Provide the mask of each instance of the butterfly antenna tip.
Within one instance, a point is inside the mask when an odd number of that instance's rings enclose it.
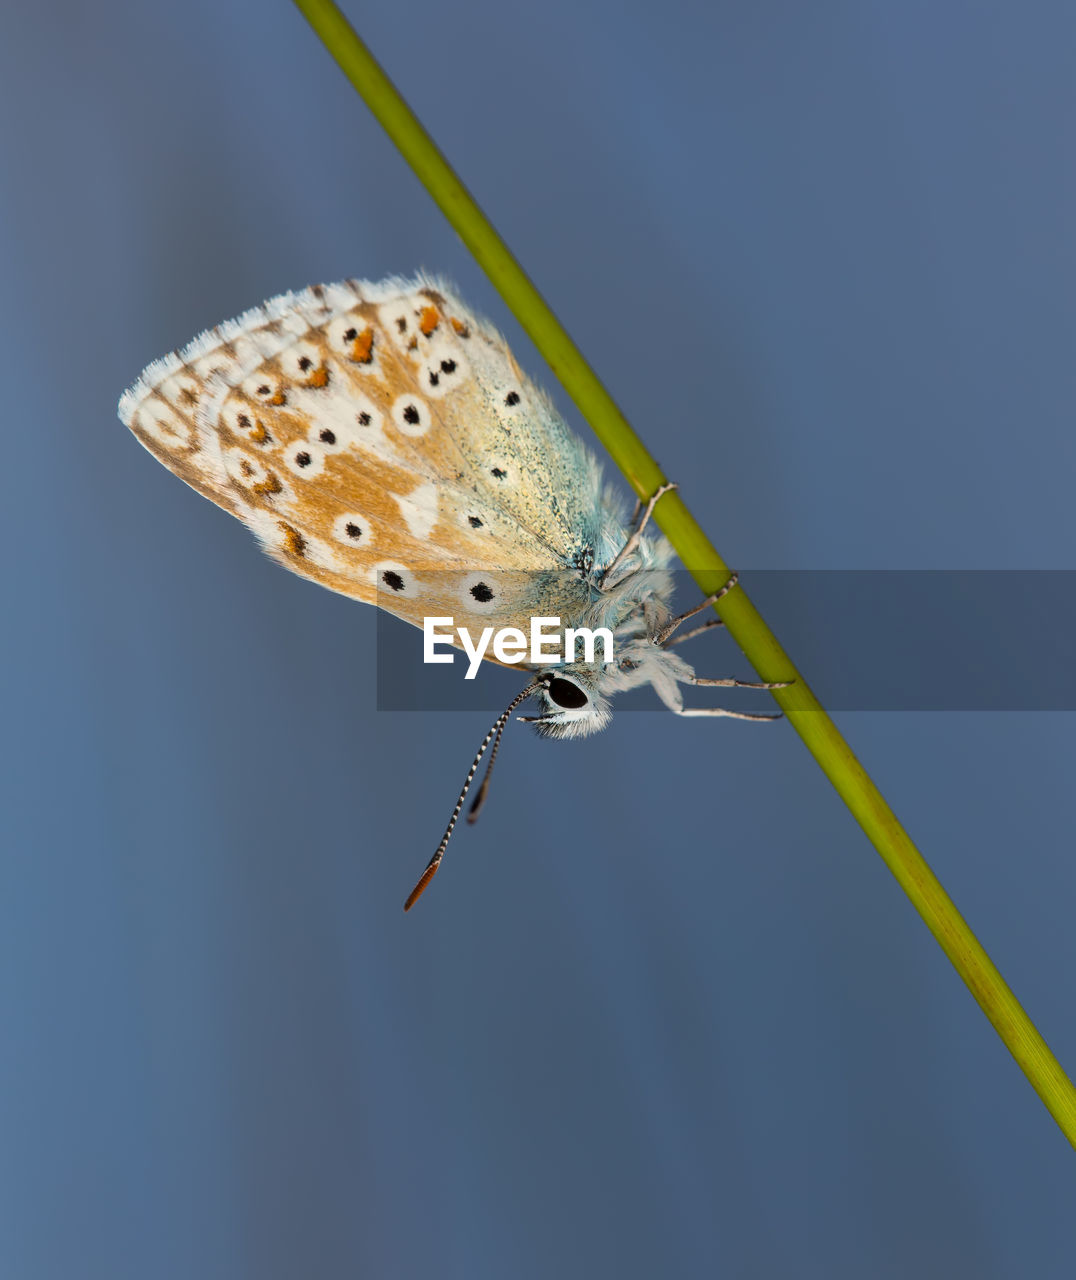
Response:
[[[491,743],[493,748],[485,777],[469,814],[468,821],[473,822],[482,806],[488,787],[501,736],[512,714],[521,703],[538,691],[540,684],[534,682],[516,696],[494,723],[485,737],[471,765],[447,828],[436,851],[404,905],[404,911],[408,912],[424,891],[437,871],[480,763]]]

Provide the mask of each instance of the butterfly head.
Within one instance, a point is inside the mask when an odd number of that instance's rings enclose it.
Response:
[[[539,735],[554,738],[566,738],[587,736],[604,728],[612,717],[609,701],[599,690],[603,682],[601,665],[580,663],[560,666],[543,670],[536,675],[535,682],[538,687],[534,695],[541,709],[541,715],[520,718],[532,724]]]
[[[683,659],[658,645],[646,634],[621,638],[614,662],[565,664],[540,670],[533,679],[537,688],[533,695],[542,710],[540,716],[520,718],[531,724],[542,737],[567,738],[588,736],[606,727],[612,717],[611,696],[646,685],[651,685],[666,705],[677,711],[683,706],[678,684],[693,679],[693,670]]]

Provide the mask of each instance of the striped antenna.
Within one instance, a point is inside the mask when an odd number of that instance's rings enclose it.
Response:
[[[473,761],[445,832],[437,849],[404,905],[405,912],[411,908],[428,886],[439,866],[480,763],[491,742],[496,739],[498,744],[501,735],[509,719],[518,706],[541,688],[541,684],[534,682],[517,695],[495,722],[486,735]],[[489,780],[489,770],[476,800],[475,811],[479,807]],[[497,747],[495,746],[490,765],[491,770]]]

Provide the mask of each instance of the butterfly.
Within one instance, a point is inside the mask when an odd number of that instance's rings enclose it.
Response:
[[[577,737],[600,730],[610,721],[610,696],[648,683],[676,715],[768,720],[779,717],[684,706],[681,684],[773,688],[779,685],[698,677],[673,646],[719,623],[718,619],[674,638],[680,625],[736,585],[734,574],[722,590],[685,614],[672,616],[671,545],[646,531],[655,505],[672,485],[663,486],[629,518],[617,492],[603,482],[600,465],[517,363],[501,335],[466,306],[447,282],[421,276],[374,283],[354,280],[283,294],[210,331],[147,367],[119,402],[119,416],[144,446],[186,483],[248,525],[269,555],[292,571],[350,597],[374,604],[419,627],[427,617],[446,615],[470,630],[490,625],[526,630],[534,616],[555,617],[566,626],[608,627],[614,639],[613,659],[530,666],[528,683],[493,724],[471,766],[443,839],[406,904],[408,910],[432,880],[481,761],[492,745],[487,773],[468,814],[473,822],[484,800],[504,729],[518,707],[533,697],[540,713],[526,719],[544,737]]]

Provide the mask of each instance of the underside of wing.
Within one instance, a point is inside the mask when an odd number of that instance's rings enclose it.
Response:
[[[597,465],[544,397],[520,371],[502,339],[440,283],[420,279],[372,284],[354,281],[283,295],[199,337],[184,349],[150,366],[120,402],[120,416],[144,445],[188,484],[248,524],[271,555],[293,571],[344,594],[377,604],[421,626],[423,616],[445,612],[469,627],[495,614],[497,626],[515,625],[557,603],[578,609],[585,593],[578,575],[584,559],[610,538]]]

